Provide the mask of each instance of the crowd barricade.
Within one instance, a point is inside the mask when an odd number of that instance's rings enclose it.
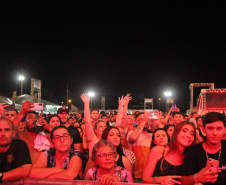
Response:
[[[77,180],[68,180],[44,179],[37,179],[25,178],[15,181],[6,182],[0,183],[0,184],[5,185],[100,185],[102,184],[96,181]],[[119,182],[117,183],[111,183],[114,185],[143,185],[145,184],[137,183],[125,183]],[[154,185],[153,183],[152,185]]]

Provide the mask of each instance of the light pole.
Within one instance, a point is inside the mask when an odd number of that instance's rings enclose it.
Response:
[[[160,111],[161,102],[161,98],[159,98],[159,109]]]
[[[169,110],[169,104],[167,102],[168,98],[173,94],[169,91],[167,91],[163,94],[166,96],[166,112],[170,111]]]
[[[21,96],[23,93],[23,81],[25,78],[23,75],[23,70],[22,68],[22,72],[20,76],[19,75],[19,79],[21,82]]]
[[[89,95],[90,99],[91,106],[90,106],[92,110],[92,97],[95,95],[94,92],[88,92],[88,97]]]
[[[71,110],[71,106],[72,100],[70,98],[68,101],[69,105],[68,106],[69,112]]]

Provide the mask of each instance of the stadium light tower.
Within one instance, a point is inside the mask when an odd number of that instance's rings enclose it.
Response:
[[[167,100],[170,99],[168,98],[172,96],[172,93],[171,92],[167,90],[167,91],[164,92],[164,96],[166,96],[166,112],[170,111],[169,110],[169,103],[168,105]]]
[[[19,79],[21,82],[21,96],[23,93],[23,82],[25,78],[23,75],[23,70],[22,68],[22,72],[20,76],[19,75]]]
[[[164,92],[164,94],[167,98],[171,96],[173,94],[169,91],[165,91],[167,92]]]
[[[92,97],[96,96],[95,95],[95,93],[93,92],[88,92],[88,96],[90,97],[91,108],[92,110]]]

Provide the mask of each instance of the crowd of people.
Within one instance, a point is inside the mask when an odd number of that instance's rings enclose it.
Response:
[[[129,94],[118,98],[118,109],[112,113],[102,112],[95,108],[90,111],[90,98],[86,93],[82,93],[81,99],[84,103],[84,112],[70,115],[68,108],[64,107],[59,108],[56,114],[52,115],[48,114],[38,113],[32,110],[33,102],[25,101],[20,111],[13,109],[7,109],[8,105],[0,102],[0,182],[17,180],[27,177],[35,179],[40,179],[87,180],[98,181],[102,184],[109,185],[113,182],[141,183],[171,185],[172,184],[182,184],[186,185],[197,184],[211,184],[226,185],[226,154],[225,115],[217,112],[209,112],[201,117],[196,110],[189,115],[182,114],[178,108],[171,107],[168,113],[164,113],[158,112],[157,117],[153,117],[150,112],[142,111],[137,111],[133,114],[128,114],[128,105],[132,98]]]

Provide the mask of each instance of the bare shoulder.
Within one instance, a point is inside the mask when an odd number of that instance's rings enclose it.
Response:
[[[164,147],[162,146],[156,146],[152,148],[147,159],[147,163],[148,165],[155,164],[156,164],[158,160],[162,157],[164,151]]]
[[[150,155],[154,156],[158,158],[160,156],[161,157],[165,149],[164,146],[156,146],[152,148],[149,155]]]
[[[122,156],[123,163],[124,162],[126,162],[131,164],[129,160],[126,156]]]

